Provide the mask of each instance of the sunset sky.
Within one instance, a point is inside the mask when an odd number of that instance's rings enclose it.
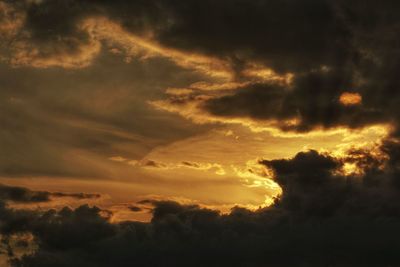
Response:
[[[400,243],[393,239],[400,226],[400,79],[400,5],[397,1],[343,0],[113,0],[0,0],[0,213],[0,266],[221,266],[400,266]]]

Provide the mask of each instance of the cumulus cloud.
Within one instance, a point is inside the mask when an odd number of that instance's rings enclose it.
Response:
[[[381,150],[390,157],[383,168],[377,168],[379,159],[372,155],[369,161],[359,166],[366,166],[362,177],[344,176],[335,171],[347,161],[314,151],[302,152],[290,159],[264,160],[259,162],[274,171],[275,180],[283,189],[282,195],[270,206],[253,212],[239,207],[232,209],[231,213],[223,215],[216,211],[170,201],[149,201],[154,206],[150,223],[124,222],[113,224],[108,222],[109,214],[95,207],[83,206],[74,210],[67,208],[57,211],[36,212],[11,210],[3,205],[1,216],[1,235],[23,232],[32,233],[39,243],[38,250],[34,253],[12,261],[13,266],[129,266],[134,263],[143,266],[194,266],[262,266],[266,265],[283,266],[319,266],[323,265],[342,266],[388,266],[398,264],[398,246],[395,233],[400,224],[399,211],[399,188],[393,185],[398,183],[399,167],[398,142],[386,141]],[[358,151],[367,155],[369,151]]]

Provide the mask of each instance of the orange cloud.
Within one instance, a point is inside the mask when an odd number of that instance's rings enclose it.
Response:
[[[10,64],[14,66],[32,66],[38,68],[56,67],[69,68],[83,68],[89,66],[105,46],[111,53],[124,55],[125,61],[129,62],[134,57],[144,60],[153,57],[161,57],[166,58],[183,68],[191,69],[216,79],[217,83],[200,82],[193,84],[191,88],[202,90],[222,90],[240,88],[251,82],[268,81],[289,84],[293,78],[293,74],[279,75],[271,69],[255,63],[248,63],[241,72],[241,76],[249,80],[244,82],[233,82],[236,75],[229,61],[194,53],[186,52],[160,45],[156,40],[152,39],[150,33],[146,36],[140,36],[126,30],[119,24],[105,17],[97,16],[84,19],[76,26],[76,31],[80,33],[79,37],[61,37],[48,43],[35,43],[31,38],[30,32],[23,28],[25,14],[20,11],[16,11],[2,2],[0,8],[0,35],[7,36],[10,43],[10,53],[7,57]]]
[[[265,82],[276,82],[285,85],[289,85],[291,84],[294,77],[294,74],[290,73],[287,73],[283,75],[281,75],[277,73],[273,70],[262,65],[254,63],[249,63],[247,67],[243,70],[241,74],[248,78],[258,80],[256,81]]]
[[[18,30],[22,27],[25,17],[23,13],[19,12],[13,8],[9,5],[3,2],[0,2],[0,37],[4,38],[7,37],[13,37],[17,34]]]
[[[66,38],[61,40],[55,44],[51,44],[38,46],[31,43],[27,40],[20,40],[15,42],[13,46],[13,55],[9,63],[14,66],[31,66],[37,68],[59,67],[66,68],[83,68],[89,66],[93,60],[99,53],[101,49],[101,45],[99,41],[91,38],[88,42],[82,42],[74,38]],[[67,47],[69,43],[76,43],[77,50],[71,52]]]
[[[340,103],[346,106],[358,105],[362,103],[362,97],[359,93],[355,93],[345,92],[340,95],[339,100]]]
[[[129,61],[131,57],[140,57],[142,60],[150,57],[163,57],[172,61],[181,67],[195,70],[210,76],[229,80],[232,79],[232,72],[228,63],[218,59],[198,54],[184,52],[162,46],[152,39],[136,35],[123,29],[119,24],[104,17],[95,17],[86,19],[82,24],[82,27],[95,39],[105,41],[110,47],[117,47],[123,50],[126,56],[126,60]]]

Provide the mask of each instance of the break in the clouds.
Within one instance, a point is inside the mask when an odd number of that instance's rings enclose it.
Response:
[[[400,96],[398,88],[400,6],[396,1],[272,0],[187,0],[112,1],[104,0],[2,0],[0,4],[0,200],[0,265],[23,266],[323,266],[399,266],[397,234],[399,224],[399,170]],[[98,206],[64,207],[66,198],[92,204],[101,195],[108,196]],[[99,192],[94,194],[64,192]]]

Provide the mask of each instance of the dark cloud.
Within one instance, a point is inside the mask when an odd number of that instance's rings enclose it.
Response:
[[[305,72],[325,66],[333,68],[356,65],[366,58],[379,60],[395,52],[391,45],[396,42],[395,30],[398,25],[397,13],[399,5],[388,0],[378,4],[372,1],[360,2],[306,0],[301,2],[267,0],[253,1],[238,0],[230,1],[204,1],[194,0],[182,2],[177,0],[127,1],[120,0],[116,1],[101,0],[89,1],[59,0],[54,1],[44,0],[27,4],[8,2],[27,13],[24,28],[29,34],[30,41],[40,43],[52,53],[74,54],[83,45],[90,43],[88,33],[78,25],[83,19],[93,16],[102,15],[120,23],[128,30],[140,36],[151,32],[154,39],[162,44],[191,52],[195,51],[216,56],[230,61],[240,69],[240,65],[249,61],[258,61],[280,72]],[[381,38],[375,38],[378,31]]]
[[[216,116],[229,117],[245,117],[261,120],[277,120],[277,126],[284,130],[309,131],[320,126],[325,129],[337,126],[345,126],[353,128],[381,122],[388,122],[396,116],[396,113],[391,115],[384,105],[371,105],[369,102],[371,97],[367,94],[363,94],[362,88],[357,88],[352,78],[344,71],[321,71],[297,76],[289,87],[274,83],[263,83],[253,84],[238,90],[229,95],[211,99],[202,104],[203,109]],[[341,94],[348,91],[361,92],[363,103],[359,105],[349,106],[342,105],[339,101]],[[292,119],[297,119],[297,124],[286,124]]]
[[[142,163],[141,164],[140,162],[141,166],[150,167],[159,168],[163,168],[167,166],[164,163],[155,161],[153,160],[146,160]]]
[[[377,122],[399,123],[397,107],[399,103],[397,74],[399,54],[396,48],[399,39],[396,33],[400,23],[396,15],[400,5],[388,0],[378,4],[372,1],[358,2],[308,0],[299,2],[265,0],[261,1],[187,1],[183,2],[174,0],[162,1],[75,1],[65,0],[45,1],[33,4],[13,4],[26,13],[25,29],[29,34],[30,42],[38,42],[45,47],[61,47],[52,49],[50,53],[73,54],[90,41],[87,32],[79,26],[83,19],[97,15],[102,15],[122,24],[124,28],[137,35],[151,34],[156,42],[181,50],[208,54],[227,60],[239,74],[250,63],[258,62],[279,72],[291,72],[296,74],[293,88],[264,84],[256,84],[238,91],[235,95],[214,99],[206,103],[206,110],[218,116],[246,116],[258,119],[285,119],[296,115],[301,121],[296,130],[307,131],[318,125],[326,128],[342,125],[356,127]],[[336,101],[343,91],[356,91],[363,96],[363,104],[357,107],[344,107]]]
[[[290,71],[294,72],[311,69],[323,65],[335,65],[345,62],[345,56],[348,52],[348,33],[337,16],[335,10],[329,1],[319,1],[309,0],[300,2],[280,1],[247,1],[237,0],[233,1],[189,1],[184,3],[177,1],[169,1],[167,9],[172,15],[172,23],[159,35],[162,42],[188,50],[196,50],[222,57],[230,58],[235,65],[244,60],[254,60],[262,62],[278,71]]]
[[[33,191],[29,189],[23,187],[11,186],[0,184],[0,199],[4,201],[9,201],[26,203],[45,202],[51,201],[51,198],[71,197],[77,199],[89,199],[98,198],[101,196],[98,194],[76,193],[49,192],[47,191]]]
[[[228,58],[237,63],[248,60],[258,60],[278,70],[296,72],[327,66],[342,66],[358,54],[358,42],[361,38],[358,33],[365,33],[369,30],[376,30],[388,23],[398,22],[394,15],[399,7],[395,4],[379,3],[378,9],[371,0],[361,5],[357,0],[351,3],[343,2],[309,0],[298,2],[265,0],[251,2],[242,0],[226,1],[201,1],[195,0],[182,2],[174,0],[162,1],[109,1],[105,0],[85,1],[58,0],[54,1],[44,0],[33,4],[14,4],[21,9],[25,9],[27,13],[25,26],[33,41],[59,44],[72,54],[75,46],[85,41],[88,37],[83,30],[78,27],[82,19],[96,15],[103,15],[121,23],[130,31],[139,34],[151,31],[158,41],[169,46],[190,51],[196,51],[211,54],[223,58]],[[370,42],[367,46],[374,46]]]
[[[364,151],[355,152],[345,160],[339,160],[327,155],[320,154],[315,151],[299,152],[292,160],[272,160],[261,161],[261,163],[273,169],[276,175],[276,180],[281,186],[284,193],[275,204],[276,208],[286,210],[293,216],[301,218],[323,218],[338,217],[338,218],[356,215],[364,218],[392,217],[394,211],[399,208],[395,200],[400,196],[398,190],[393,186],[393,182],[397,180],[397,173],[393,173],[391,166],[386,166],[385,170],[380,169],[380,159],[371,157]],[[343,176],[336,171],[346,162],[355,162],[359,167],[363,167],[364,173],[362,177]],[[362,153],[361,157],[354,155],[357,153]]]
[[[142,211],[142,208],[141,208],[137,206],[132,205],[128,207],[128,209],[134,212],[137,212]]]
[[[300,120],[300,124],[287,130],[308,131],[317,126],[327,128],[339,125],[353,127],[358,127],[379,122],[390,123],[396,127],[400,124],[398,106],[400,99],[397,88],[399,84],[395,73],[398,68],[399,56],[397,46],[399,39],[397,33],[400,23],[396,14],[400,8],[398,4],[391,1],[383,1],[378,4],[371,1],[346,3],[339,1],[335,7],[336,12],[335,18],[341,18],[349,34],[350,42],[343,47],[346,52],[345,59],[339,65],[327,63],[326,68],[318,69],[316,64],[313,71],[299,73],[295,76],[292,86],[286,86],[271,84],[255,84],[239,90],[231,95],[210,100],[205,105],[205,109],[215,115],[226,117],[248,117],[256,119],[274,119],[281,120],[295,117]],[[362,97],[362,105],[344,107],[338,100],[340,94],[347,91],[359,93]],[[285,49],[288,58],[281,59],[284,63],[291,60],[305,62],[301,57],[291,56],[290,49]],[[298,37],[302,42],[316,44],[315,40],[304,34]],[[332,43],[336,42],[335,35],[330,34],[328,38]],[[279,35],[277,42],[286,40]],[[290,47],[296,47],[292,41]],[[290,36],[297,36],[292,31]],[[330,55],[325,50],[323,55]],[[304,51],[302,55],[309,56]],[[284,130],[286,125],[280,125]],[[265,40],[271,41],[266,36]]]
[[[65,208],[60,211],[35,212],[11,210],[2,205],[1,234],[9,234],[21,231],[34,233],[40,248],[35,254],[12,261],[15,266],[130,266],[134,264],[141,266],[325,266],[395,266],[399,263],[397,230],[400,225],[399,190],[392,184],[399,178],[398,144],[387,141],[382,149],[392,157],[383,168],[374,167],[380,159],[371,156],[369,160],[361,162],[359,166],[369,166],[361,177],[343,176],[336,171],[351,158],[356,160],[361,153],[368,154],[368,151],[354,151],[348,159],[339,159],[315,151],[301,152],[291,159],[260,161],[275,172],[276,180],[282,187],[283,193],[272,206],[254,212],[238,207],[234,208],[230,214],[222,215],[217,211],[201,208],[196,205],[183,205],[175,202],[146,200],[141,203],[154,205],[152,222],[148,223],[128,222],[110,224],[104,211],[94,207],[83,206],[75,210]],[[370,183],[370,175],[378,179],[380,183]]]
[[[55,197],[70,197],[78,199],[83,199],[98,198],[102,195],[98,194],[94,194],[82,193],[66,193],[56,192],[52,192],[51,195]]]
[[[198,163],[194,162],[184,161],[180,163],[184,166],[196,168],[200,168],[201,167]]]
[[[50,201],[50,194],[49,192],[41,191],[32,191],[26,188],[20,187],[9,186],[1,184],[0,185],[0,199],[4,200],[8,200],[18,202],[28,202],[26,203],[35,202],[45,202]]]
[[[394,126],[393,137],[398,136],[400,95],[398,90],[400,7],[396,1],[344,1],[310,0],[301,1],[247,0],[219,1],[203,0],[105,1],[44,0],[40,1],[4,1],[26,17],[22,25],[9,26],[19,30],[8,35],[6,49],[10,53],[33,51],[37,54],[19,54],[21,60],[31,66],[89,67],[80,73],[50,69],[43,72],[28,68],[13,69],[2,65],[4,76],[1,81],[0,117],[1,175],[60,175],[103,176],[102,170],[77,166],[63,160],[68,151],[84,150],[98,153],[105,159],[117,152],[127,158],[137,158],[157,145],[178,139],[176,129],[182,138],[194,132],[166,122],[162,126],[147,127],[160,119],[161,114],[149,112],[141,103],[168,87],[183,87],[202,77],[187,73],[168,62],[154,60],[152,65],[119,65],[95,48],[101,41],[92,39],[88,31],[79,26],[85,18],[101,15],[119,23],[127,30],[137,35],[152,36],[154,42],[183,51],[198,52],[226,60],[235,69],[238,81],[246,78],[241,71],[252,63],[257,63],[281,73],[295,73],[291,85],[264,82],[252,83],[226,95],[203,101],[202,108],[213,115],[223,117],[243,117],[261,120],[277,120],[277,126],[284,130],[309,131],[317,127],[327,128],[342,126],[353,128],[378,123],[390,123]],[[236,206],[229,215],[194,205],[185,205],[168,201],[141,201],[154,206],[152,222],[146,223],[130,222],[110,223],[110,215],[107,211],[85,205],[75,209],[40,211],[13,210],[2,201],[29,202],[49,201],[51,197],[93,198],[98,195],[54,193],[0,185],[0,234],[11,255],[10,237],[15,234],[32,233],[39,248],[34,254],[11,259],[14,266],[198,266],[398,266],[400,262],[398,230],[400,226],[400,146],[396,139],[384,142],[381,148],[386,157],[382,159],[367,151],[353,150],[344,160],[314,151],[302,152],[290,159],[263,160],[259,163],[271,169],[283,192],[271,206],[253,212]],[[353,92],[362,95],[362,104],[351,106],[342,105],[338,100],[343,92]],[[339,171],[346,163],[352,163],[362,170],[361,174],[346,176]],[[138,151],[132,152],[126,144],[139,144],[146,137],[151,137]],[[133,69],[140,82],[134,84],[137,91],[131,90],[133,80],[125,81]],[[119,98],[107,88],[128,88]],[[107,67],[89,66],[95,57]],[[148,160],[144,166],[163,167],[157,162]],[[293,118],[299,119],[297,125],[289,125],[284,122]],[[198,167],[195,163],[184,161],[183,166]],[[140,211],[140,207],[130,206],[130,211]]]
[[[174,0],[162,1],[74,1],[59,0],[55,1],[42,1],[38,4],[27,5],[27,14],[26,27],[35,41],[51,43],[70,53],[87,40],[88,36],[76,26],[83,18],[95,15],[104,15],[122,23],[126,29],[139,34],[152,31],[158,41],[168,46],[190,51],[195,51],[230,59],[234,65],[247,60],[255,60],[263,62],[279,71],[294,71],[307,70],[324,65],[334,65],[343,64],[348,56],[350,43],[349,32],[331,1],[323,1],[309,0],[300,2],[276,1],[246,1],[242,0],[228,1],[200,1],[196,0],[183,2]]]
[[[154,26],[159,41],[170,46],[189,51],[199,51],[223,58],[227,58],[240,70],[247,62],[255,60],[279,72],[296,72],[294,84],[291,88],[268,84],[256,84],[240,90],[232,96],[227,96],[211,100],[206,103],[206,110],[216,115],[229,117],[244,116],[259,119],[275,119],[279,120],[297,117],[301,120],[299,125],[288,130],[308,131],[317,126],[326,128],[340,126],[358,127],[379,122],[398,124],[399,113],[397,108],[399,103],[397,71],[399,55],[397,47],[399,40],[397,33],[400,23],[396,15],[400,6],[392,1],[375,2],[315,1],[290,2],[284,1],[236,1],[187,1],[183,3],[165,1],[151,9],[167,16],[165,27]],[[359,93],[363,97],[362,105],[351,107],[345,107],[338,102],[340,94],[347,91]],[[280,125],[284,130],[286,125]]]

